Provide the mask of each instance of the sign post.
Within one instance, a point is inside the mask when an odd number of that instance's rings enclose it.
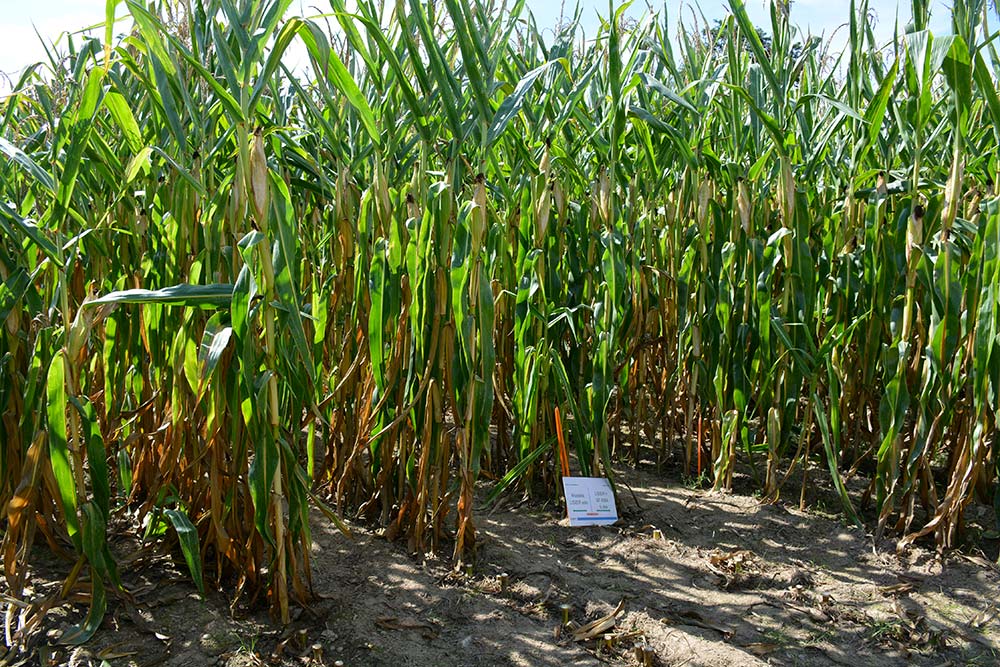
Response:
[[[614,523],[618,520],[613,491],[607,478],[563,477],[562,481],[565,495],[570,526],[609,525]]]
[[[570,526],[612,525],[618,518],[613,490],[608,478],[570,477],[569,462],[562,431],[561,415],[558,407],[555,407],[555,415],[560,461],[562,472],[562,481]]]

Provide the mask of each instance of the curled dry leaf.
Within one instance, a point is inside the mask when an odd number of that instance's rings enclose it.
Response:
[[[617,617],[624,611],[625,605],[624,598],[611,613],[581,627],[573,633],[574,640],[578,642],[586,641],[602,635],[615,626]]]

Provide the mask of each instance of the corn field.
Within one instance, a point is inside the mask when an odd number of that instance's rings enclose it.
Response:
[[[786,2],[774,2],[763,41],[740,0],[717,27],[692,21],[681,31],[662,12],[629,22],[614,4],[596,34],[584,35],[579,12],[554,30],[537,24],[520,3],[468,0],[333,3],[322,17],[287,18],[291,0],[109,0],[104,38],[75,37],[64,53],[26,71],[0,106],[0,475],[7,642],[33,630],[58,599],[20,604],[32,555],[41,544],[68,564],[62,595],[83,595],[91,609],[70,640],[87,641],[122,586],[108,537],[124,533],[176,545],[197,585],[266,599],[278,619],[288,622],[290,604],[310,598],[310,525],[319,520],[362,522],[418,552],[447,552],[458,564],[475,553],[477,484],[540,498],[558,498],[557,409],[576,468],[585,475],[612,475],[612,463],[650,461],[729,491],[738,465],[767,502],[790,496],[805,506],[815,483],[834,489],[846,518],[907,545],[926,536],[943,549],[958,544],[969,502],[999,503],[995,439],[1000,377],[1000,61],[987,0],[954,0],[950,35],[930,34],[928,0],[912,0],[912,18],[887,44],[877,41],[864,0],[852,0],[846,51],[795,30]],[[293,44],[309,53],[309,70],[290,72],[282,57]],[[131,16],[130,33],[115,36],[114,11]]]

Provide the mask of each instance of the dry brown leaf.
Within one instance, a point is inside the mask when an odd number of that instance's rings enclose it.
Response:
[[[117,646],[111,646],[103,649],[96,654],[96,657],[102,660],[113,660],[130,657],[135,655],[139,652],[135,650],[116,650]]]
[[[995,602],[991,602],[983,611],[977,614],[969,621],[969,625],[973,628],[977,629],[981,629],[996,617],[1000,613],[1000,609],[997,609]]]
[[[430,624],[416,619],[408,618],[401,619],[393,617],[379,617],[375,622],[379,627],[389,630],[416,630],[420,631],[421,635],[428,639],[432,639],[438,636],[437,630]]]
[[[710,556],[709,561],[710,565],[719,568],[734,568],[748,562],[753,561],[754,555],[750,550],[739,550],[722,554],[714,554]]]
[[[706,620],[702,615],[695,611],[691,610],[679,612],[678,616],[682,619],[680,622],[685,625],[689,625],[715,631],[727,638],[732,636],[733,632],[729,629]]]
[[[763,656],[768,655],[781,648],[780,644],[761,642],[756,642],[742,646],[751,653],[758,656]]]
[[[583,626],[573,633],[574,642],[586,641],[604,633],[615,626],[617,616],[624,612],[625,600],[623,599],[613,611],[607,615]]]
[[[900,595],[907,594],[913,591],[915,587],[912,583],[901,583],[892,585],[880,587],[879,590],[881,594],[885,596],[894,595]]]

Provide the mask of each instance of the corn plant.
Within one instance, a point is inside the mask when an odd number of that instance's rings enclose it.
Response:
[[[177,545],[195,583],[266,598],[280,621],[310,596],[310,524],[318,518],[364,522],[417,553],[449,549],[456,565],[475,557],[477,486],[488,476],[492,498],[515,489],[539,498],[558,494],[557,420],[563,424],[580,473],[611,476],[615,459],[677,466],[726,490],[744,470],[767,501],[777,501],[797,473],[799,504],[809,503],[811,482],[825,476],[850,517],[898,537],[902,547],[930,534],[942,548],[957,544],[970,501],[997,501],[996,409],[1000,218],[998,58],[987,1],[955,0],[950,35],[931,34],[927,3],[913,0],[911,21],[887,43],[877,41],[864,0],[851,2],[848,47],[841,53],[796,29],[787,3],[773,3],[764,40],[740,0],[718,25],[675,26],[656,12],[632,24],[612,2],[595,35],[586,35],[578,13],[552,32],[537,24],[523,4],[463,0],[332,3],[323,16],[289,17],[289,0],[111,1],[102,38],[73,38],[23,75],[0,107],[0,415],[0,499],[7,509],[1,550],[12,598],[23,596],[31,547],[40,539],[68,565],[61,593],[6,615],[9,642],[34,636],[47,610],[76,593],[88,596],[91,612],[63,640],[85,642],[128,583],[106,545],[113,531]],[[309,69],[292,73],[283,58],[294,43],[309,54]],[[115,35],[115,11],[132,16],[130,33]],[[849,490],[862,473],[868,490]]]

